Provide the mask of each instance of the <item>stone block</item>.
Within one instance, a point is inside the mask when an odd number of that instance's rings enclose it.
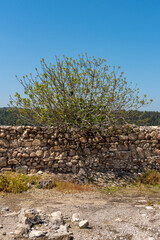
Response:
[[[12,171],[12,168],[3,168],[2,167],[1,172],[7,172]]]
[[[4,139],[0,139],[0,146],[7,147],[9,147],[9,142],[8,141]]]
[[[130,141],[136,141],[138,138],[137,134],[129,134],[128,136]]]
[[[43,151],[41,150],[37,150],[36,153],[37,158],[38,157],[42,157],[43,155]]]
[[[69,153],[69,156],[74,156],[76,153],[76,151],[72,149],[71,149]]]
[[[131,152],[129,151],[120,151],[116,152],[116,158],[120,160],[129,160],[131,157]]]
[[[143,149],[139,147],[136,148],[138,149],[136,149],[139,157],[142,159],[144,159],[145,158]]]
[[[128,140],[128,136],[126,135],[121,135],[120,134],[119,139],[123,141],[127,141]]]
[[[0,138],[4,138],[5,136],[4,132],[0,133]]]
[[[21,146],[26,147],[31,147],[32,145],[32,143],[31,142],[26,140],[27,141],[23,141],[21,144]]]
[[[84,154],[89,155],[90,155],[90,149],[88,148],[84,148]]]
[[[16,159],[10,159],[9,161],[8,159],[8,164],[11,165],[15,165],[19,163]]]
[[[87,138],[85,137],[81,137],[80,140],[81,143],[87,143]]]
[[[31,152],[30,155],[30,157],[36,157],[36,153],[35,152]]]
[[[28,167],[26,166],[19,166],[17,167],[16,168],[16,172],[26,174],[28,173]]]
[[[22,156],[24,158],[28,158],[29,156],[29,154],[25,153],[23,153]]]
[[[7,165],[7,159],[4,157],[0,157],[0,167],[6,167]]]
[[[56,145],[57,146],[53,146],[52,149],[54,151],[61,151],[62,149],[60,146]]]
[[[7,151],[7,149],[1,148],[0,149],[0,153],[6,153]]]
[[[40,146],[41,142],[39,139],[35,139],[32,143],[32,146]]]

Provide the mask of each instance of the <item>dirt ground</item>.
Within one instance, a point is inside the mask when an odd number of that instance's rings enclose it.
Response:
[[[0,193],[0,226],[0,240],[7,240],[14,239],[13,234],[16,227],[18,213],[21,208],[30,208],[39,209],[46,213],[50,213],[56,211],[61,211],[66,220],[70,226],[70,230],[73,234],[75,240],[111,240],[115,239],[120,240],[160,240],[160,194],[156,193],[152,195],[145,193],[133,192],[129,194],[122,194],[120,193],[107,195],[98,191],[92,192],[87,192],[71,194],[67,194],[58,192],[53,189],[49,190],[41,189],[32,189],[24,193],[18,194],[6,194]],[[89,220],[89,229],[79,229],[79,227],[71,222],[71,218],[72,214],[77,212],[81,214],[83,218]],[[5,207],[9,207],[9,211],[4,210]]]

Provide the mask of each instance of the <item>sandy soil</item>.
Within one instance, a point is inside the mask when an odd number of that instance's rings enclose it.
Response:
[[[0,240],[7,240],[14,239],[13,234],[16,226],[18,213],[21,208],[30,208],[39,209],[46,213],[50,213],[56,211],[61,211],[63,214],[66,220],[71,226],[70,230],[73,234],[75,240],[92,240],[90,239],[99,240],[111,240],[115,239],[120,240],[159,240],[160,238],[160,194],[149,195],[136,192],[128,194],[114,194],[108,195],[98,192],[90,192],[70,194],[66,194],[58,192],[53,189],[51,190],[33,189],[21,194],[0,194],[0,226]],[[72,214],[77,212],[80,213],[84,219],[89,219],[89,229],[81,229],[76,225],[70,222]],[[9,207],[9,211],[1,211],[5,207]],[[149,202],[153,204],[153,206],[149,206]]]

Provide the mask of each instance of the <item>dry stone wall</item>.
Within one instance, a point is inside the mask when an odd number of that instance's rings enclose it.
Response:
[[[54,128],[48,129],[39,127],[23,126],[14,127],[8,126],[0,126],[0,168],[1,170],[13,168],[14,169],[23,168],[30,172],[35,172],[41,170],[47,170],[56,173],[66,173],[77,174],[83,170],[89,177],[96,173],[101,173],[111,177],[117,177],[130,176],[136,174],[145,170],[145,169],[152,168],[160,170],[160,127],[134,127],[132,131],[128,133],[120,133],[109,136],[83,132],[75,129],[69,132],[64,132],[59,129]]]

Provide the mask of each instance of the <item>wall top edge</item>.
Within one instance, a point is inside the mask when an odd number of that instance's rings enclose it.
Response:
[[[40,126],[23,126],[25,125],[18,126],[4,125],[0,125],[0,129],[5,129],[3,130],[12,129],[35,129],[35,130],[37,129],[48,130],[50,128]],[[133,129],[146,130],[160,130],[160,125],[158,126],[135,126],[134,124]],[[51,130],[52,129],[62,129],[59,127],[50,127]],[[75,128],[70,129],[72,130],[78,131],[81,129]],[[125,129],[125,126],[122,128]]]

